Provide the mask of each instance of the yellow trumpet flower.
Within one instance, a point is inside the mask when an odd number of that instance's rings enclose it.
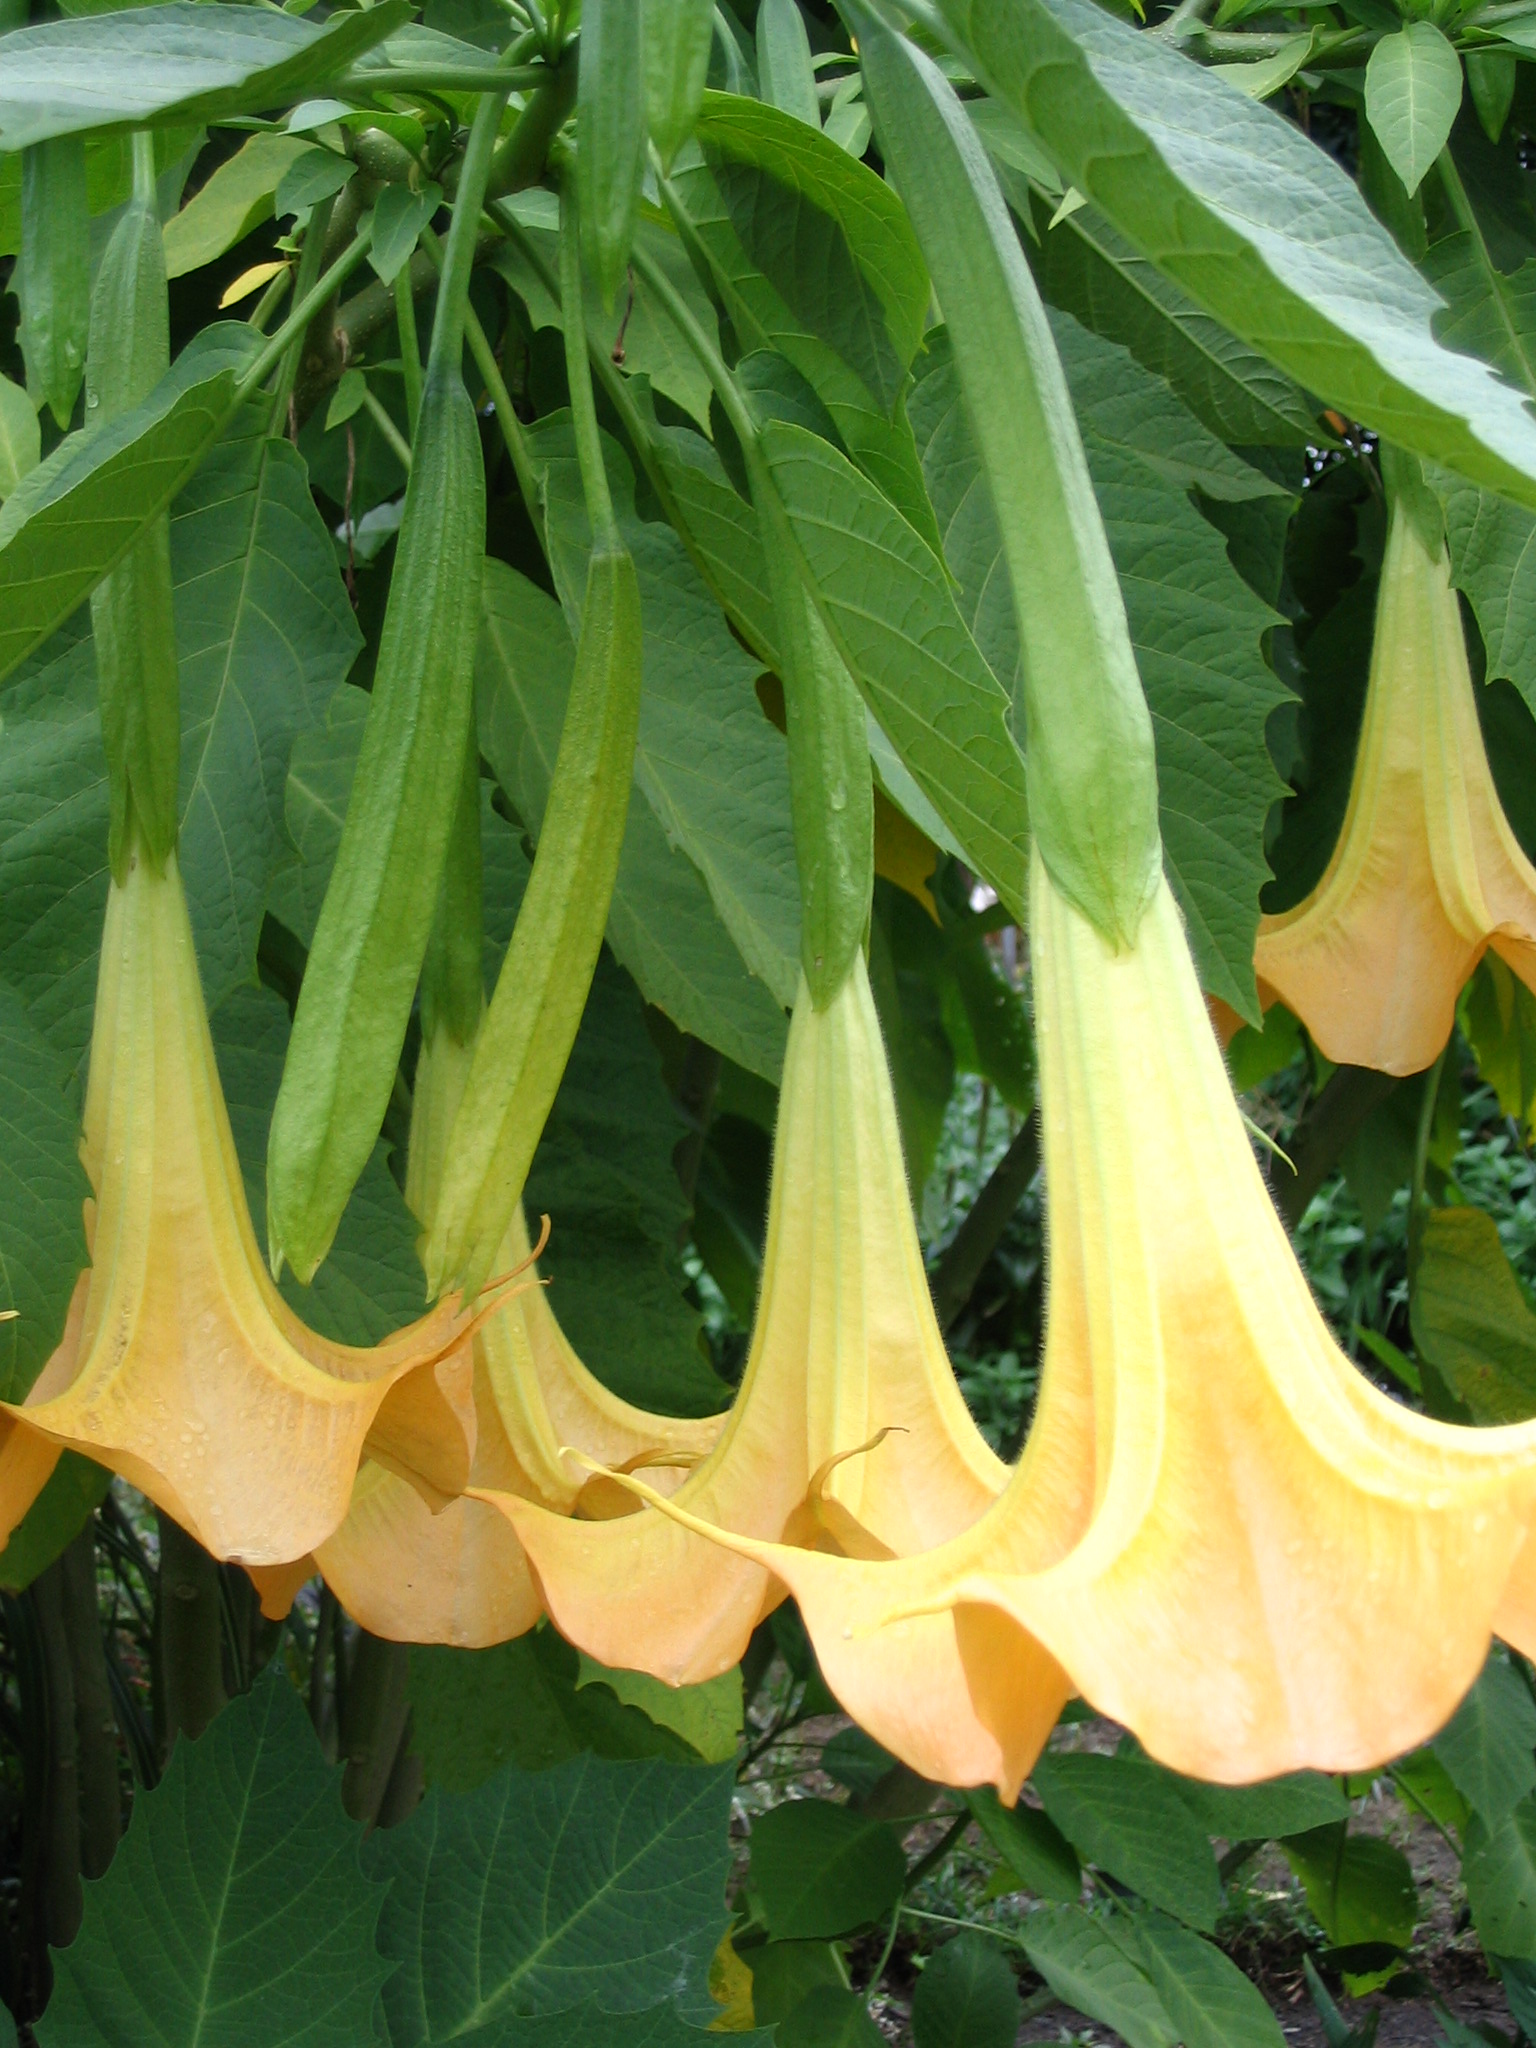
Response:
[[[796,1595],[829,1683],[855,1718],[918,1770],[962,1784],[989,1778],[1012,1798],[1044,1736],[1041,1696],[1055,1667],[1101,1711],[1131,1728],[1154,1756],[1190,1775],[1240,1783],[1301,1767],[1367,1769],[1424,1740],[1444,1722],[1480,1668],[1494,1627],[1525,1650],[1536,1648],[1536,1565],[1526,1540],[1536,1496],[1536,1424],[1478,1431],[1442,1425],[1401,1407],[1371,1386],[1332,1342],[1261,1181],[1201,998],[1178,911],[1164,883],[1130,948],[1116,953],[1058,893],[1037,858],[1032,877],[1031,934],[1050,1223],[1047,1344],[1037,1420],[1005,1493],[967,1531],[935,1551],[882,1562],[841,1558],[716,1530],[717,1540],[776,1575]],[[688,1512],[685,1488],[665,1511]],[[913,1704],[926,1691],[944,1712]]]
[[[1365,710],[1345,821],[1326,872],[1303,903],[1261,922],[1255,960],[1257,975],[1300,1016],[1328,1059],[1406,1075],[1429,1067],[1450,1036],[1458,991],[1490,945],[1527,984],[1536,988],[1536,873],[1504,817],[1483,746],[1457,599],[1443,542],[1428,545],[1409,507],[1393,503],[1382,571]]]
[[[473,1484],[538,1501],[558,1514],[634,1512],[634,1498],[561,1453],[570,1444],[605,1466],[663,1468],[676,1481],[708,1451],[720,1429],[720,1417],[685,1421],[648,1413],[618,1399],[587,1370],[563,1334],[541,1285],[507,1298],[483,1322],[473,1338]],[[257,1579],[269,1613],[286,1614],[297,1585],[317,1567],[348,1612],[372,1633],[389,1639],[481,1647],[521,1634],[538,1620],[544,1605],[516,1531],[498,1510],[477,1497],[458,1498],[434,1515],[415,1487],[370,1461],[356,1476],[349,1514],[309,1561]],[[425,1223],[435,1203],[442,1152],[462,1090],[471,1052],[442,1028],[424,1048],[418,1065],[406,1191],[413,1210]],[[503,1248],[499,1270],[520,1271],[534,1260],[520,1209]]]
[[[760,1301],[746,1374],[716,1445],[671,1496],[694,1518],[767,1540],[790,1534],[874,1556],[931,1547],[973,1522],[995,1496],[1007,1474],[976,1431],[954,1381],[934,1317],[910,1207],[889,1076],[862,958],[826,1009],[817,1013],[803,984],[791,1024],[779,1111]],[[605,1522],[562,1516],[516,1494],[488,1489],[482,1494],[508,1517],[529,1551],[551,1614],[563,1634],[608,1665],[642,1669],[678,1685],[714,1676],[737,1660],[755,1623],[782,1598],[782,1587],[754,1560],[731,1556],[654,1509]]]
[[[140,857],[109,891],[81,1150],[97,1200],[89,1217],[92,1265],[82,1278],[64,1339],[24,1404],[6,1408],[6,1442],[0,1449],[0,1530],[14,1528],[60,1449],[73,1448],[123,1473],[219,1557],[259,1565],[302,1557],[342,1521],[362,1452],[408,1475],[437,1503],[459,1492],[468,1477],[469,1447],[462,1422],[470,1323],[453,1299],[372,1350],[333,1344],[310,1331],[276,1291],[255,1242],[212,1048],[182,887],[173,856],[158,877]]]

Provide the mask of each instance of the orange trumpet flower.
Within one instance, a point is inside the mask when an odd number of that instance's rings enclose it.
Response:
[[[1324,877],[1301,904],[1261,922],[1254,963],[1259,980],[1300,1016],[1329,1060],[1409,1075],[1430,1066],[1450,1036],[1458,992],[1490,945],[1526,983],[1536,989],[1536,874],[1504,816],[1484,750],[1455,590],[1443,539],[1427,540],[1415,506],[1394,500],[1382,570],[1366,705],[1345,821]]]

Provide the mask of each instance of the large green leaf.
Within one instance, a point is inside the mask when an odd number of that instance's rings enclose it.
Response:
[[[0,1398],[18,1402],[28,1391],[59,1340],[77,1275],[87,1263],[82,1207],[90,1189],[77,1153],[77,1106],[67,1063],[44,1037],[14,989],[0,981],[0,1239],[0,1307],[14,1312],[14,1319],[0,1323]]]
[[[1136,1757],[1074,1753],[1047,1753],[1037,1761],[1031,1780],[1047,1813],[1085,1861],[1097,1864],[1153,1905],[1204,1931],[1213,1931],[1221,1904],[1221,1882],[1208,1839],[1183,1802],[1172,1777]]]
[[[772,1936],[778,1939],[813,1939],[839,1936],[884,1917],[902,1893],[907,1868],[898,1835],[889,1824],[823,1799],[789,1799],[756,1818],[751,1833],[751,1886],[760,1901]]]
[[[1081,1898],[1082,1872],[1076,1852],[1047,1814],[1020,1801],[1011,1808],[1004,1808],[990,1787],[965,1794],[975,1823],[1023,1886],[1043,1898],[1071,1904]]]
[[[634,512],[634,477],[621,450],[609,442],[605,454],[620,530],[637,567],[644,636],[644,685],[635,763],[637,783],[672,846],[684,852],[703,876],[718,914],[745,961],[785,1009],[792,1005],[798,983],[800,906],[790,825],[787,749],[759,705],[753,685],[759,667],[738,645],[680,539],[667,524],[641,521]],[[592,536],[569,426],[560,421],[529,436],[544,495],[546,534],[555,581],[573,638],[579,633]]]
[[[984,660],[957,606],[945,565],[887,499],[831,444],[798,426],[774,421],[763,430],[762,449],[829,634],[898,755],[977,869],[1021,919],[1030,849],[1023,760],[1009,728],[1010,697]]]
[[[412,1746],[421,1761],[427,1785],[452,1793],[472,1791],[509,1764],[521,1770],[541,1770],[588,1752],[612,1759],[658,1757],[676,1762],[692,1761],[688,1743],[635,1707],[621,1702],[603,1685],[582,1684],[579,1654],[550,1628],[544,1625],[526,1635],[488,1649],[471,1651],[416,1645],[410,1651]]]
[[[1502,1656],[1492,1656],[1471,1691],[1432,1745],[1435,1753],[1456,1787],[1488,1828],[1496,1828],[1536,1786],[1536,1705],[1522,1676]]]
[[[421,2048],[451,2041],[487,2048],[519,2038],[511,2022],[588,2003],[611,2015],[639,2014],[673,1999],[685,2015],[708,2022],[716,2010],[706,1989],[710,1960],[728,1922],[723,1893],[732,1855],[728,1829],[734,1771],[650,1761],[621,1763],[583,1756],[535,1774],[509,1769],[471,1794],[431,1793],[408,1822],[369,1839],[365,1866],[392,1886],[379,1927],[380,1949],[396,1967],[381,2001],[392,2048]]]
[[[312,940],[340,838],[370,702],[369,692],[348,683],[334,690],[322,722],[299,733],[291,748],[284,798],[284,824],[297,859],[276,870],[268,887],[267,908],[308,946]]]
[[[1228,329],[1349,417],[1365,421],[1386,438],[1536,508],[1536,421],[1490,371],[1445,349],[1431,332],[1438,301],[1371,214],[1347,173],[1287,120],[1196,65],[1161,37],[1139,33],[1088,0],[939,0],[940,11],[972,57],[983,83],[1021,115],[1064,174],[1135,246]]]
[[[1400,30],[1382,37],[1373,47],[1366,67],[1364,93],[1365,113],[1391,167],[1410,196],[1416,192],[1427,170],[1446,145],[1460,105],[1463,85],[1461,59],[1444,33],[1430,21],[1411,21]]]
[[[1269,808],[1283,790],[1265,744],[1265,722],[1286,691],[1262,658],[1261,636],[1278,618],[1237,574],[1221,537],[1190,501],[1191,487],[1230,501],[1257,498],[1275,488],[1202,429],[1164,382],[1063,313],[1052,319],[1117,572],[1156,738],[1164,861],[1185,915],[1203,985],[1247,1016],[1258,1016],[1251,961],[1262,887],[1268,876],[1262,841]],[[953,365],[942,337],[933,335],[910,408],[962,615],[997,677],[1019,692],[1017,632],[993,504],[971,440]]]
[[[261,112],[300,97],[319,81],[334,76],[397,27],[409,12],[403,0],[384,0],[371,10],[340,14],[323,26],[276,12],[225,8],[213,15],[188,0],[171,0],[171,4],[79,16],[19,29],[0,39],[0,150],[19,150],[54,135],[115,126],[171,122],[204,123],[233,114]]]
[[[103,426],[70,433],[0,507],[0,680],[66,620],[131,547],[149,521],[168,506],[212,445],[232,411],[237,378],[262,344],[254,329],[231,322],[202,329],[143,404]]]
[[[54,1956],[54,1996],[36,2032],[44,2048],[101,2048],[104,2043],[150,2043],[166,2048],[356,2048],[375,2040],[375,2000],[390,1969],[374,1947],[384,1887],[365,1878],[359,1866],[360,1833],[342,1814],[339,1774],[325,1765],[309,1721],[285,1672],[274,1665],[250,1694],[231,1703],[198,1741],[179,1740],[160,1786],[137,1798],[132,1825],[107,1875],[88,1888],[84,1925],[74,1944]]]
[[[1179,2036],[1147,1974],[1113,1937],[1107,1923],[1078,1906],[1063,1905],[1039,1908],[1022,1922],[1021,1940],[1031,1963],[1062,2002],[1113,2029],[1130,2048],[1175,2048]]]
[[[940,1948],[924,1968],[913,1997],[912,2023],[915,2048],[1014,2048],[1020,2021],[1018,1983],[996,1940],[978,1933],[966,1931]]]
[[[1226,1787],[1183,1778],[1175,1780],[1182,1801],[1207,1833],[1231,1841],[1273,1839],[1347,1817],[1350,1808],[1336,1781],[1319,1773],[1300,1772],[1250,1786]]]
[[[181,834],[179,855],[210,1007],[250,977],[269,876],[281,859],[284,777],[294,732],[318,719],[360,644],[331,545],[310,498],[301,460],[285,442],[267,440],[248,419],[214,454],[172,513],[172,557],[182,689]],[[75,1060],[89,1037],[101,921],[106,897],[107,800],[89,614],[83,609],[14,677],[6,696],[6,746],[0,754],[0,958],[49,1038]]]
[[[749,1069],[776,1080],[782,1060],[786,1027],[782,1011],[763,982],[751,973],[714,910],[705,882],[686,855],[671,847],[648,802],[631,803],[609,922],[610,943],[645,995],[683,1029],[703,1038]],[[542,819],[574,657],[574,645],[557,603],[507,566],[489,559],[483,585],[484,621],[476,664],[480,746],[521,817],[535,830]]]
[[[823,401],[848,451],[919,530],[932,537],[932,524],[901,399],[909,364],[920,340],[928,295],[927,277],[908,220],[889,186],[820,131],[765,103],[710,94],[697,132],[706,160],[676,174],[676,186],[742,350],[775,349],[789,361]]]
[[[1285,1840],[1281,1847],[1303,1886],[1310,1909],[1333,1943],[1338,1946],[1386,1944],[1406,1949],[1419,1916],[1419,1903],[1412,1871],[1402,1850],[1381,1838],[1351,1831],[1346,1823],[1338,1821]]]
[[[1536,1961],[1536,1796],[1528,1796],[1494,1829],[1475,1817],[1466,1830],[1462,1874],[1478,1934],[1488,1954],[1524,1961]]]
[[[1039,241],[1024,244],[1045,297],[1108,340],[1120,343],[1148,370],[1164,378],[1200,421],[1224,440],[1240,446],[1298,447],[1315,440],[1319,431],[1304,393],[1258,352],[1236,338],[1125,241],[1098,209],[1084,204],[1050,226],[1046,210],[1037,200],[1030,210]]]
[[[1285,2048],[1286,2037],[1260,1990],[1218,1947],[1159,1915],[1143,1915],[1132,1924],[1137,1952],[1185,2048]]]
[[[1432,1211],[1426,1222],[1411,1301],[1411,1328],[1420,1355],[1434,1366],[1480,1424],[1514,1422],[1536,1414],[1536,1319],[1502,1247],[1495,1222],[1485,1211],[1467,1205]]]

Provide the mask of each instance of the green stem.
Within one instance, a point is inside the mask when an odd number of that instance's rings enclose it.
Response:
[[[139,130],[132,135],[132,179],[134,200],[157,210],[158,198],[153,131]]]
[[[386,409],[371,389],[364,389],[363,407],[405,470],[409,475],[412,465],[412,446],[401,433]]]
[[[1029,1116],[997,1164],[940,1259],[932,1277],[933,1301],[941,1329],[948,1329],[968,1303],[984,1267],[1039,1169],[1038,1127],[1033,1116]]]
[[[409,1714],[408,1684],[409,1654],[406,1644],[383,1641],[360,1628],[349,1666],[340,1734],[345,1767],[342,1786],[343,1804],[350,1817],[368,1827],[376,1822],[393,1772]]]
[[[303,334],[325,299],[311,302],[317,278],[321,275],[326,237],[335,200],[327,200],[313,209],[305,236],[296,278],[294,311],[278,333],[285,338],[273,400],[270,433],[280,436],[286,429],[286,415],[296,379]],[[299,312],[307,313],[301,327],[295,318]]]
[[[201,1546],[165,1512],[159,1513],[160,1555],[158,1626],[163,1708],[161,1738],[166,1755],[180,1734],[195,1738],[203,1732],[225,1703],[222,1666],[221,1603],[218,1564]]]
[[[529,449],[493,349],[472,306],[465,305],[465,339],[490,398],[504,444],[535,535],[543,536],[543,521],[536,477]],[[422,244],[431,259],[440,267],[443,260],[442,245],[429,227],[423,231]]]
[[[296,287],[296,302],[284,322],[237,381],[235,397],[237,404],[257,389],[293,343],[300,339],[315,315],[340,286],[367,258],[370,235],[360,235],[326,272],[306,288],[302,258]],[[287,404],[286,394],[283,399],[283,412]]]
[[[254,310],[248,317],[248,324],[259,332],[264,332],[267,322],[287,294],[293,282],[293,271],[291,266],[284,266],[270,281],[260,297]]]
[[[576,447],[594,543],[600,545],[616,532],[616,522],[602,453],[589,366],[579,242],[579,225],[573,178],[563,180],[560,204],[560,277],[563,336]]]
[[[489,194],[500,196],[523,189],[536,182],[544,173],[551,143],[574,106],[577,69],[574,50],[568,52],[526,103],[512,132],[496,149],[487,189]]]
[[[428,363],[457,365],[462,352],[469,286],[477,247],[479,225],[501,119],[513,78],[508,71],[505,85],[488,89],[475,114],[465,152],[446,245]]]
[[[889,1928],[884,1946],[866,1990],[865,1997],[866,2008],[870,2005],[878,1991],[893,1952],[901,1920],[904,1900],[899,1897],[892,1910]]]
[[[41,1852],[40,1917],[47,1941],[54,1947],[68,1946],[78,1931],[82,1912],[79,1787],[73,1671],[63,1607],[64,1566],[57,1559],[32,1584],[40,1651],[46,1714],[46,1802],[39,1845]]]
[[[719,349],[659,265],[637,244],[632,257],[635,269],[664,308],[700,364],[746,453],[756,442],[756,422]],[[692,225],[671,182],[657,169],[658,187],[680,234],[686,238]]]
[[[394,283],[396,313],[409,428],[414,441],[421,403],[423,379],[419,335],[411,268],[408,260],[397,274]]]

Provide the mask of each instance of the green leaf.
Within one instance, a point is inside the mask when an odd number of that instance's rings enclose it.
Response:
[[[684,852],[703,876],[715,907],[745,961],[785,1009],[793,1004],[799,977],[800,905],[790,824],[787,748],[763,712],[753,688],[758,666],[735,642],[683,544],[668,525],[641,521],[635,514],[633,476],[620,450],[608,443],[605,452],[619,529],[635,563],[642,607],[644,681],[635,777],[670,845]],[[530,435],[532,458],[540,471],[552,568],[572,637],[578,634],[592,537],[569,429],[561,425]]]
[[[67,1064],[42,1035],[14,988],[0,981],[0,1307],[16,1313],[0,1325],[0,1398],[21,1401],[60,1339],[77,1276],[88,1262],[83,1223],[83,1203],[91,1191],[77,1152],[78,1112]]]
[[[1285,2048],[1286,2037],[1258,1987],[1216,1946],[1157,1915],[1138,1916],[1132,1925],[1137,1947],[1184,2048]]]
[[[267,908],[308,946],[311,941],[337,850],[370,703],[369,692],[344,683],[332,694],[323,723],[299,733],[291,749],[284,799],[285,830],[299,859],[277,870],[268,887]]]
[[[1071,391],[1152,717],[1158,762],[1160,818],[1166,871],[1182,905],[1203,985],[1249,1018],[1259,1016],[1251,963],[1262,887],[1268,877],[1263,835],[1270,806],[1284,792],[1264,742],[1268,715],[1288,693],[1262,658],[1261,637],[1279,618],[1238,576],[1222,539],[1189,499],[1192,484],[1235,503],[1273,488],[1201,428],[1162,380],[1142,371],[1122,350],[1058,313],[1050,323]],[[911,412],[961,611],[991,669],[1018,693],[1017,629],[994,509],[962,408],[957,373],[941,336],[932,336]]]
[[[762,449],[800,551],[803,569],[835,645],[901,760],[976,868],[1021,918],[1030,850],[1024,764],[1008,725],[1009,696],[982,656],[955,602],[945,565],[891,504],[829,443],[797,426],[774,421],[762,430]]]
[[[885,2039],[869,2014],[864,1996],[842,1987],[818,1986],[778,2024],[774,2034],[775,2048],[875,2048]]]
[[[797,2010],[812,1994],[824,1986],[844,1990],[849,1986],[840,1948],[829,1942],[769,1941],[741,1952],[751,1971],[754,2017],[766,2025],[775,2025]]]
[[[329,1253],[310,1286],[303,1286],[286,1272],[279,1286],[292,1307],[323,1336],[358,1346],[374,1345],[425,1310],[424,1276],[415,1248],[418,1228],[390,1171],[386,1146],[377,1144],[354,1189]],[[239,988],[221,1004],[210,1019],[214,1045],[249,1206],[256,1216],[265,1193],[267,1138],[291,1028],[287,1007],[269,988]]]
[[[181,862],[209,1006],[251,976],[268,876],[280,858],[284,770],[294,728],[315,720],[353,658],[358,640],[331,546],[309,496],[302,463],[287,444],[241,430],[214,457],[172,514],[172,550],[182,687]],[[0,756],[0,952],[42,1031],[74,1062],[83,1053],[90,1030],[101,921],[106,898],[106,793],[89,614],[84,608],[12,680],[6,699],[6,746]]]
[[[190,0],[172,0],[170,4],[44,23],[14,31],[0,41],[0,149],[17,150],[48,138],[88,129],[168,123],[205,124],[237,113],[260,112],[292,102],[320,81],[336,75],[401,24],[408,11],[402,0],[387,0],[367,11],[340,15],[321,26],[286,13],[225,10],[212,17]]]
[[[908,220],[889,185],[817,129],[761,102],[708,93],[696,132],[705,162],[676,175],[677,188],[743,352],[772,348],[785,357],[824,402],[848,451],[913,525],[932,542],[934,532],[901,399],[909,366],[921,340],[928,299],[928,280]]]
[[[901,1895],[907,1870],[899,1838],[890,1825],[818,1798],[790,1799],[754,1819],[750,1841],[751,1884],[776,1939],[816,1939],[838,1936],[883,1918]]]
[[[1416,192],[1424,176],[1449,139],[1462,96],[1461,61],[1450,41],[1435,24],[1421,19],[1379,39],[1371,52],[1365,72],[1364,101],[1366,115],[1387,159],[1410,197]]]
[[[1413,1336],[1420,1355],[1435,1367],[1480,1423],[1513,1422],[1536,1414],[1536,1319],[1502,1247],[1494,1221],[1486,1212],[1469,1206],[1431,1211],[1426,1222],[1410,1307]]]
[[[1048,213],[1038,200],[1030,209],[1040,239],[1028,252],[1045,298],[1106,339],[1126,347],[1147,370],[1163,378],[1206,429],[1237,446],[1298,447],[1316,440],[1319,430],[1306,395],[1261,354],[1231,334],[1133,248],[1095,207],[1081,206],[1047,230]]]
[[[494,1648],[475,1651],[416,1645],[411,1647],[409,1689],[412,1708],[412,1748],[422,1763],[426,1784],[452,1793],[469,1792],[509,1764],[526,1771],[541,1770],[588,1752],[614,1759],[658,1757],[681,1763],[693,1759],[689,1745],[637,1708],[622,1704],[602,1685],[578,1689],[579,1655],[547,1626]]]
[[[1100,1866],[1148,1901],[1203,1931],[1213,1931],[1221,1904],[1221,1882],[1208,1840],[1182,1800],[1172,1776],[1138,1758],[1077,1752],[1045,1754],[1036,1764],[1031,1780],[1049,1817],[1085,1860]]]
[[[684,1029],[715,1045],[742,1066],[776,1081],[781,1064],[786,1027],[781,1010],[764,984],[751,973],[715,912],[705,882],[686,855],[671,848],[648,802],[631,805],[609,924],[610,943],[645,995]],[[557,604],[505,565],[489,560],[483,583],[484,620],[477,662],[478,717],[481,747],[513,805],[531,826],[542,818],[575,649]]]
[[[131,136],[120,133],[86,139],[87,204],[93,220],[113,211],[127,200],[132,190]],[[0,256],[19,251],[21,223],[21,159],[18,153],[0,153]],[[157,175],[174,168],[190,169],[190,156],[203,140],[200,127],[157,129],[154,138]]]
[[[370,1837],[364,1859],[372,1876],[393,1881],[379,1926],[380,1952],[398,1967],[383,1990],[382,2005],[392,2048],[460,2041],[484,2048],[514,2038],[510,2022],[588,2002],[604,2013],[639,2013],[674,1997],[684,2014],[708,2021],[717,2010],[706,1991],[710,1960],[728,1921],[723,1892],[732,1861],[728,1826],[734,1772],[653,1761],[620,1763],[583,1755],[536,1774],[509,1769],[468,1795],[432,1792],[408,1822]]]
[[[1536,1797],[1527,1796],[1496,1828],[1488,1828],[1478,1816],[1469,1824],[1465,1840],[1462,1874],[1478,1935],[1488,1954],[1536,1963]]]
[[[51,455],[29,474],[0,508],[0,680],[78,608],[188,480],[230,416],[236,378],[262,344],[254,329],[234,323],[218,323],[201,331],[142,405],[101,427],[84,429],[65,437]]]
[[[32,1583],[76,1537],[107,1494],[113,1476],[111,1471],[74,1452],[65,1451],[34,1501],[0,1552],[0,1588],[8,1592],[20,1591]]]
[[[313,208],[342,190],[354,174],[357,166],[341,152],[311,143],[286,169],[275,191],[273,210],[278,220],[307,216]]]
[[[1527,1684],[1509,1662],[1492,1655],[1471,1691],[1433,1744],[1433,1751],[1462,1795],[1489,1829],[1495,1829],[1536,1786],[1536,1707]]]
[[[621,1703],[644,1712],[653,1722],[676,1733],[709,1764],[735,1761],[744,1715],[742,1676],[739,1666],[701,1683],[673,1687],[640,1671],[610,1669],[581,1653],[578,1691],[593,1685],[604,1686]]]
[[[154,2042],[172,2048],[219,2041],[231,2048],[350,2048],[376,2040],[373,2008],[389,1969],[373,1945],[384,1891],[359,1870],[359,1832],[342,1814],[339,1774],[328,1767],[287,1674],[274,1664],[249,1694],[233,1701],[198,1741],[179,1740],[158,1789],[138,1795],[132,1825],[107,1875],[88,1888],[83,1930],[71,1946],[54,1954],[55,1991],[37,2035],[44,2048],[99,2048],[104,2041]]]
[[[164,245],[168,278],[180,277],[214,261],[273,215],[273,196],[282,177],[307,146],[302,137],[283,133],[260,132],[251,136],[232,158],[219,165],[193,196],[164,227]]]
[[[1336,1781],[1317,1772],[1300,1772],[1249,1786],[1225,1787],[1179,1777],[1176,1781],[1180,1796],[1205,1832],[1231,1841],[1275,1839],[1348,1817],[1348,1804]]]
[[[820,129],[821,119],[808,35],[796,0],[762,0],[758,9],[755,34],[759,86],[762,99],[811,127]]]
[[[1068,179],[1146,256],[1228,329],[1350,418],[1367,421],[1385,438],[1536,508],[1536,426],[1516,394],[1436,341],[1431,327],[1440,302],[1369,212],[1348,174],[1292,124],[1199,68],[1168,43],[1140,34],[1088,0],[938,0],[941,11],[972,55],[981,81],[1022,116]]]
[[[1336,1822],[1288,1838],[1279,1845],[1304,1888],[1310,1909],[1335,1946],[1347,1947],[1380,1943],[1405,1950],[1421,1913],[1412,1871],[1402,1851],[1381,1838],[1351,1832],[1346,1822]]]
[[[912,2025],[915,2048],[1013,2048],[1021,2020],[1017,1979],[995,1940],[967,1931],[945,1944],[925,1965],[912,1999]]]
[[[1078,1906],[1041,1907],[1027,1916],[1020,1927],[1020,1939],[1034,1967],[1061,2002],[1114,2030],[1130,2048],[1176,2048],[1178,2034],[1148,1976],[1112,1937],[1105,1922]]]
[[[997,1850],[1023,1887],[1045,1899],[1074,1904],[1081,1898],[1082,1870],[1075,1850],[1046,1812],[1020,1803],[1011,1808],[1003,1807],[990,1787],[965,1794],[973,1818],[992,1847]]]
[[[26,392],[11,379],[0,376],[0,501],[4,500],[37,465],[40,458],[40,430],[37,414]]]
[[[397,184],[386,185],[375,200],[368,259],[376,274],[386,283],[391,285],[413,253],[423,228],[427,226],[442,203],[442,189],[430,182],[419,191]]]

